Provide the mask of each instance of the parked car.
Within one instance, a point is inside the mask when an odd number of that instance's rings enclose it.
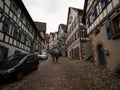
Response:
[[[40,52],[42,53],[38,54],[38,58],[41,60],[47,60],[48,59],[48,55],[47,52]]]
[[[24,54],[23,53],[19,54],[13,55],[5,59],[1,62],[0,63],[0,80],[3,79],[8,78],[12,78],[13,77],[17,79],[18,80],[22,79],[23,76],[29,72],[38,68],[39,62],[39,61],[36,55],[32,54]]]

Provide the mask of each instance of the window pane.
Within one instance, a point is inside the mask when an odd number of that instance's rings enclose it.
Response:
[[[112,30],[111,25],[109,21],[106,22],[106,27],[108,39],[111,39],[112,37]]]
[[[12,1],[11,7],[12,11],[16,14],[17,14],[17,10],[18,10],[17,6],[14,1],[13,3]]]
[[[105,6],[105,0],[100,0],[102,10]]]
[[[2,30],[2,31],[7,33],[8,32],[9,32],[10,20],[6,18],[4,20],[4,24]]]

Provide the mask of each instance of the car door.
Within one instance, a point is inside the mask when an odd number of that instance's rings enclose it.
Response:
[[[35,67],[39,64],[39,60],[37,56],[35,54],[34,57],[34,63]]]
[[[33,67],[33,62],[34,64],[33,60],[34,62],[33,58],[34,59],[33,55],[31,55],[27,57],[26,60],[26,64],[25,69],[29,71],[31,71]]]

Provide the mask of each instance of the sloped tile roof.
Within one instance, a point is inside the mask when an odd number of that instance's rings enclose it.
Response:
[[[46,32],[46,23],[40,22],[35,22],[35,24],[39,31]]]

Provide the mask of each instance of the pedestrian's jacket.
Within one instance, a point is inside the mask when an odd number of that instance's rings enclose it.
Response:
[[[58,58],[59,57],[59,53],[57,51],[55,56]]]
[[[53,51],[50,53],[52,57],[56,57],[56,53],[57,52]]]

